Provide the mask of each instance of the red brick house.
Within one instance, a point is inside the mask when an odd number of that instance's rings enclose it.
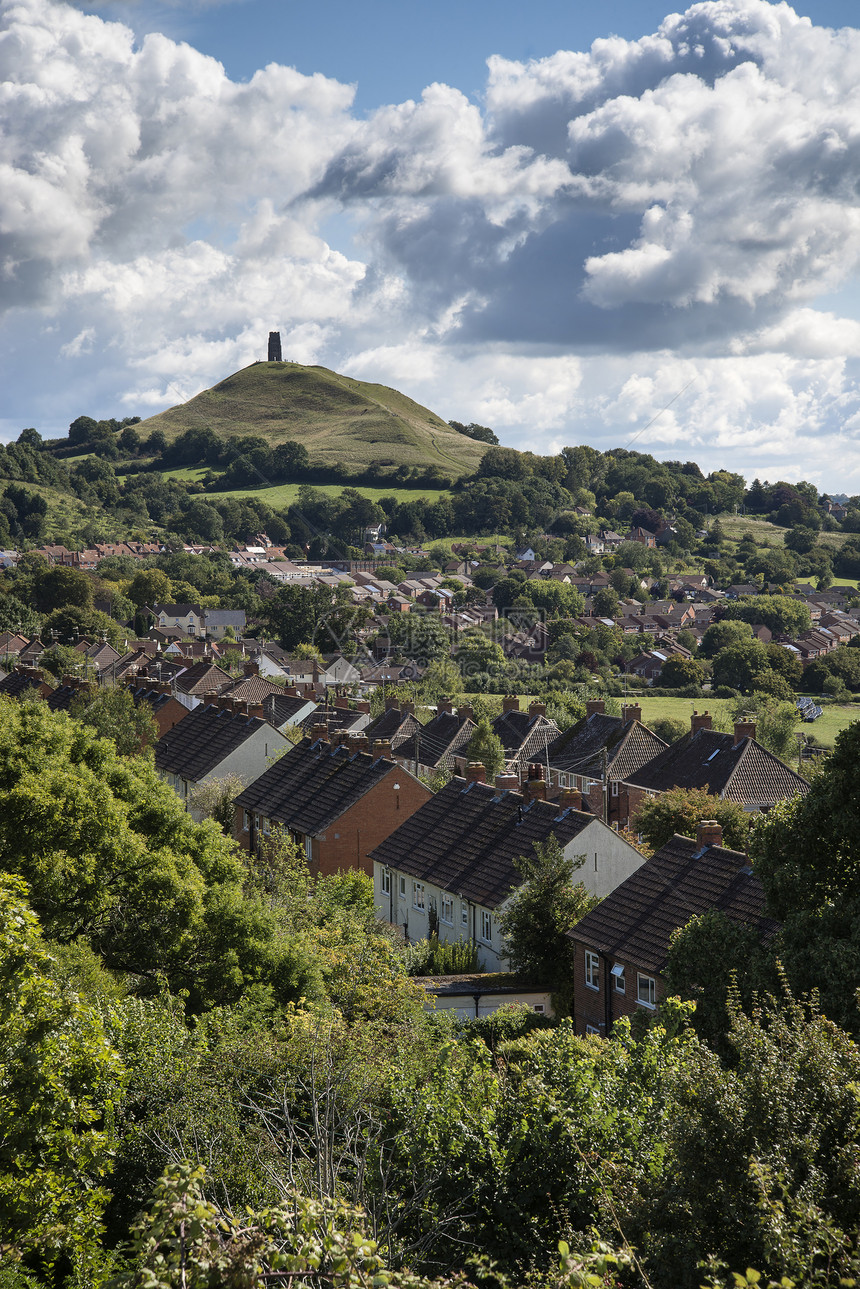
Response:
[[[322,727],[316,726],[313,737],[295,745],[236,797],[235,837],[245,849],[252,850],[265,845],[275,826],[283,827],[303,848],[311,871],[324,875],[355,867],[372,875],[373,867],[367,853],[380,844],[432,796],[430,789],[391,757],[390,743],[376,742],[372,751],[360,748],[369,741],[360,735],[350,738],[338,731],[330,742]]]
[[[696,840],[676,835],[568,932],[574,945],[574,1023],[578,1033],[608,1035],[615,1020],[641,1009],[653,1014],[666,994],[664,975],[671,935],[694,917],[714,909],[770,938],[779,926],[766,915],[764,891],[743,853],[722,847],[722,829],[714,821],[702,821]]]

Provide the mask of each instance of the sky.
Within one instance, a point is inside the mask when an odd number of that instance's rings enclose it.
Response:
[[[145,417],[188,398],[265,354],[268,331],[281,330],[284,356],[396,387],[445,418],[491,425],[503,443],[544,453],[575,443],[636,449],[764,479],[809,479],[832,492],[860,493],[860,41],[855,0],[811,0],[795,8],[762,0],[707,0],[680,11],[651,0],[582,5],[581,0],[397,0],[123,2],[73,6],[51,0],[0,0],[0,438],[15,438],[26,425],[56,436],[78,415]]]

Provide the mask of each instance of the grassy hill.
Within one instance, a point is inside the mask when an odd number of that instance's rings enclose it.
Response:
[[[342,463],[357,470],[372,465],[437,466],[453,478],[475,470],[487,447],[454,431],[438,416],[392,388],[352,379],[321,367],[310,367],[288,362],[276,363],[258,362],[234,374],[187,402],[144,420],[137,428],[144,436],[159,428],[171,440],[188,429],[207,427],[225,438],[253,434],[274,444],[290,439],[305,445],[312,463],[327,466]]]

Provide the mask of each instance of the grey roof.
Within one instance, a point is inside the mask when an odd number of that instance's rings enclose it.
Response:
[[[745,854],[718,846],[700,847],[695,839],[675,835],[568,932],[571,939],[608,955],[658,973],[665,968],[670,937],[675,930],[709,910],[717,910],[769,937],[780,925],[766,916],[764,892],[760,880],[752,873]]]
[[[449,766],[453,755],[467,745],[477,727],[471,717],[462,717],[456,713],[439,712],[434,718],[398,746],[398,756],[408,761],[418,759],[419,764],[428,767]]]
[[[621,718],[603,713],[592,713],[561,734],[549,745],[548,756],[551,767],[562,772],[597,778],[602,778],[602,752],[606,749],[607,776],[613,779],[625,779],[669,746],[648,728],[636,720],[625,721]]]
[[[279,728],[287,723],[294,724],[296,715],[304,710],[312,699],[285,695],[282,692],[278,694],[273,693],[263,699],[264,713],[271,723]]]
[[[373,720],[363,731],[372,743],[375,740],[389,740],[393,750],[398,750],[422,728],[413,713],[404,713],[399,708],[391,707]]]
[[[700,728],[669,746],[629,776],[627,782],[654,792],[664,792],[676,787],[688,789],[703,789],[712,794],[749,805],[774,804],[799,794],[805,796],[809,789],[809,783],[751,737],[745,736],[736,742],[733,734]]]
[[[403,769],[391,760],[376,758],[365,752],[350,753],[343,745],[333,749],[328,742],[304,740],[281,757],[236,798],[236,804],[245,810],[254,811],[299,833],[314,836],[323,831],[389,774],[403,775]]]
[[[595,819],[590,813],[559,808],[556,804],[536,800],[527,805],[521,794],[480,783],[468,783],[456,776],[371,853],[373,860],[491,908],[498,907],[523,880],[513,860],[533,852],[534,842],[545,842],[552,833],[563,848]]]
[[[267,725],[266,721],[222,710],[212,705],[201,705],[192,711],[162,737],[155,749],[155,767],[163,772],[177,774],[193,782],[199,782],[214,770],[256,732]]]
[[[41,676],[33,676],[28,673],[12,670],[0,683],[0,693],[12,697],[30,696],[28,691],[39,689],[43,682]]]
[[[206,609],[203,614],[207,627],[214,626],[231,626],[244,629],[246,624],[246,614],[244,610],[217,609]]]
[[[558,725],[544,714],[516,710],[502,713],[492,720],[492,731],[500,738],[507,759],[535,757],[543,753],[559,733]]]
[[[231,683],[231,678],[228,673],[209,660],[205,659],[183,669],[176,679],[176,688],[186,694],[199,696],[211,691],[220,691],[223,686]]]

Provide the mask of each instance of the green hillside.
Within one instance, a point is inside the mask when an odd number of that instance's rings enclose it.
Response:
[[[390,387],[355,380],[321,367],[310,367],[288,362],[258,362],[234,374],[189,401],[143,421],[137,428],[144,436],[159,428],[171,440],[188,429],[207,427],[225,437],[254,434],[274,444],[289,439],[305,445],[312,464],[330,466],[341,463],[357,470],[372,465],[437,466],[453,477],[475,470],[487,447],[452,430],[440,417]]]

